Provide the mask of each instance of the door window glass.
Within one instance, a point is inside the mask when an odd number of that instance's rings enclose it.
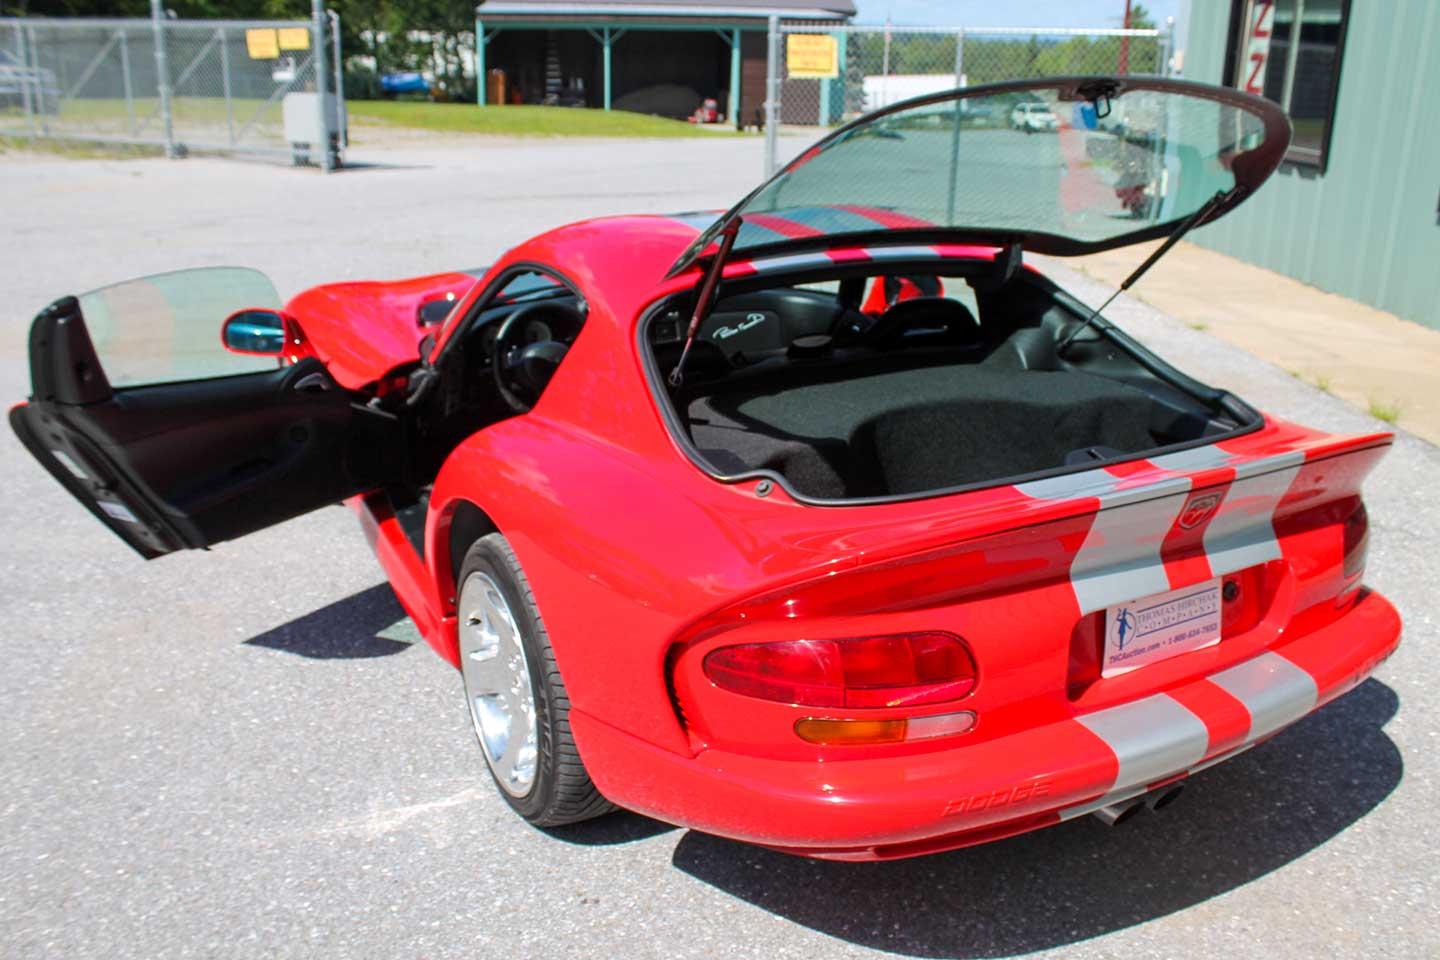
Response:
[[[242,268],[225,267],[183,270],[131,280],[93,291],[78,297],[85,324],[111,386],[116,388],[219,377],[277,369],[277,358],[229,353],[220,342],[225,317],[242,308],[280,309],[281,301],[271,281],[258,271]]]

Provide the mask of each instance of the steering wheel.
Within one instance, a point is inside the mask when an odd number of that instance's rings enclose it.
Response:
[[[938,296],[922,296],[902,301],[889,308],[865,334],[866,339],[878,346],[892,345],[900,341],[908,334],[926,333],[942,336],[947,343],[978,347],[980,340],[980,326],[967,306],[956,300]]]
[[[583,325],[584,319],[579,310],[569,304],[538,302],[520,307],[506,317],[497,331],[492,356],[492,367],[498,392],[507,404],[518,413],[528,412],[535,404],[568,352],[569,346],[566,340],[572,341]]]

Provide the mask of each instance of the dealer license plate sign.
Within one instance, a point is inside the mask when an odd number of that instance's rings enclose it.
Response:
[[[1106,610],[1104,647],[1101,677],[1111,677],[1184,653],[1214,645],[1220,641],[1221,625],[1220,578],[1111,607]]]

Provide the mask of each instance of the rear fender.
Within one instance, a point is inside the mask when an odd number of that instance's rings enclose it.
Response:
[[[665,658],[672,637],[697,615],[741,593],[753,579],[747,564],[728,537],[725,523],[681,492],[696,481],[689,464],[670,458],[653,462],[541,414],[543,403],[534,412],[489,426],[470,437],[450,454],[436,478],[427,519],[426,548],[435,594],[442,602],[442,654],[458,663],[451,528],[458,511],[473,504],[511,544],[533,591],[574,706],[670,751],[689,753],[689,743],[679,725],[667,688]],[[719,488],[725,498],[744,499],[744,493]]]

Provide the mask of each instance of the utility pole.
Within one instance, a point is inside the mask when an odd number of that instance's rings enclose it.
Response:
[[[154,56],[156,64],[157,86],[163,125],[166,158],[173,159],[178,155],[173,126],[173,114],[172,89],[169,74],[167,48],[167,34],[165,28],[167,15],[163,7],[163,0],[150,0],[152,27],[154,38]]]
[[[1117,71],[1121,76],[1129,73],[1129,50],[1130,38],[1128,34],[1122,36],[1120,42]],[[1122,26],[1126,31],[1131,27],[1132,0],[1125,0],[1125,11]]]

